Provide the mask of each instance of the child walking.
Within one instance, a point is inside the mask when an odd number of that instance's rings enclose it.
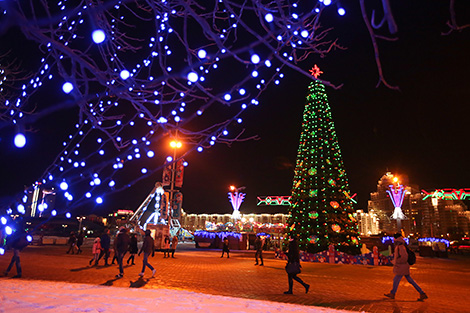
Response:
[[[94,260],[95,264],[93,265],[97,266],[98,264],[98,260],[102,249],[101,246],[101,240],[99,237],[94,240],[94,243],[92,247],[93,258],[89,261],[90,266]]]

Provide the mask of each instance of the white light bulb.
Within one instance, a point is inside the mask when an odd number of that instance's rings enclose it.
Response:
[[[69,82],[65,82],[62,87],[63,92],[67,94],[69,94],[74,88],[73,84]]]
[[[264,18],[265,18],[266,22],[271,23],[273,20],[274,19],[272,14],[271,13],[267,13],[269,14],[266,14]]]
[[[187,79],[191,82],[193,82],[193,83],[198,81],[198,77],[199,78],[197,73],[193,72],[191,72],[187,75]]]
[[[202,59],[206,58],[207,54],[205,50],[202,49],[198,51],[198,57]]]
[[[26,144],[26,138],[23,133],[18,133],[14,138],[14,143],[17,148],[23,148]]]
[[[122,70],[120,73],[120,77],[124,80],[128,79],[130,76],[130,72],[126,70]]]
[[[258,64],[260,62],[260,58],[257,54],[253,54],[251,57],[251,62],[254,64]]]
[[[61,190],[65,190],[64,191],[68,189],[68,184],[65,182],[61,182],[59,188],[60,186]]]
[[[103,43],[106,38],[106,36],[103,30],[99,29],[98,29],[92,32],[92,38],[95,43],[98,44]]]

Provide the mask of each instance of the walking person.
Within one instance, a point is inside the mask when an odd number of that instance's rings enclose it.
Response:
[[[132,261],[131,265],[135,265],[134,260],[135,262],[135,254],[139,253],[138,252],[138,241],[135,233],[132,233],[130,239],[130,244],[129,249],[130,255],[127,261],[127,265],[129,265],[130,261],[132,260]]]
[[[115,263],[116,261],[117,263],[117,254],[115,249],[113,250],[114,252],[111,264],[114,265]]]
[[[223,258],[225,251],[227,254],[227,258],[229,258],[229,242],[228,237],[225,237],[223,240],[223,245],[221,258]]]
[[[89,262],[90,266],[94,261],[94,266],[97,266],[98,264],[99,257],[101,253],[102,249],[101,244],[101,240],[98,236],[94,241],[94,243],[92,247],[92,251],[93,257]]]
[[[261,263],[260,266],[264,266],[262,253],[264,244],[264,239],[261,238],[261,236],[257,236],[254,243],[254,247],[256,251],[255,254],[255,261],[256,259],[255,265],[257,265],[259,264],[258,259],[259,258]]]
[[[169,236],[165,236],[163,245],[164,257],[165,258],[170,257],[170,241]]]
[[[142,252],[144,253],[143,260],[143,265],[141,273],[139,273],[139,276],[144,276],[145,268],[148,267],[151,271],[152,269],[152,276],[153,278],[156,272],[156,269],[152,268],[154,267],[148,263],[148,258],[151,253],[153,258],[154,254],[155,248],[153,237],[152,239],[150,230],[146,230],[145,232],[145,236],[143,244],[141,249],[139,253],[138,252],[139,257]]]
[[[78,254],[82,253],[81,246],[83,245],[84,237],[83,231],[80,231],[77,236],[77,241],[76,245],[77,247],[77,254]]]
[[[178,240],[177,236],[173,236],[171,243],[171,257],[174,258],[175,251],[178,244]]]
[[[390,293],[384,294],[387,298],[395,299],[395,295],[397,291],[400,282],[403,276],[404,276],[411,285],[419,292],[420,296],[417,300],[422,301],[428,298],[426,294],[419,286],[410,276],[410,266],[408,263],[408,253],[406,247],[406,243],[403,238],[401,232],[394,235],[395,241],[394,239],[395,250],[394,248],[393,270],[394,276],[392,289]]]
[[[108,264],[108,260],[110,253],[110,244],[111,240],[109,235],[110,231],[109,229],[105,229],[104,233],[100,236],[101,250],[100,255],[98,259],[98,263],[100,259],[104,256],[105,264],[103,265],[107,266],[110,264]]]
[[[76,240],[77,240],[76,236],[74,232],[71,232],[69,237],[68,244],[69,244],[69,248],[66,253],[69,254],[71,251],[73,255],[75,252]]]
[[[119,274],[115,276],[117,277],[115,278],[122,278],[124,273],[123,268],[123,259],[125,254],[129,249],[130,242],[130,238],[127,233],[127,229],[125,227],[121,227],[119,232],[115,239],[114,244],[114,249],[117,260],[119,267]]]
[[[17,273],[13,278],[22,278],[22,270],[20,260],[20,252],[29,244],[26,233],[18,231],[9,240],[10,242],[6,244],[13,249],[13,254],[9,265],[5,271],[3,276],[8,276],[8,274],[12,268],[14,263],[16,265],[16,269]]]
[[[296,275],[300,273],[300,259],[299,254],[300,254],[298,242],[295,235],[291,237],[289,244],[287,253],[288,261],[286,267],[286,271],[288,275],[288,280],[289,290],[283,293],[286,294],[293,294],[293,280],[295,280],[301,284],[305,289],[305,293],[308,293],[310,285],[306,283]]]

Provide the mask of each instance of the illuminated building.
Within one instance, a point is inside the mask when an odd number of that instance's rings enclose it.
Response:
[[[379,221],[377,217],[377,216],[373,210],[367,213],[362,210],[357,210],[355,214],[354,215],[357,220],[359,233],[362,235],[373,235],[378,234],[380,233],[379,226]]]
[[[189,214],[182,210],[181,224],[183,228],[189,231],[202,230],[206,230],[206,224],[207,222],[215,224],[219,224],[220,223],[225,224],[233,222],[233,218],[232,214]],[[287,213],[271,213],[273,214],[265,213],[251,213],[247,214],[240,214],[240,220],[250,222],[256,224],[269,224],[273,225],[282,224],[286,224],[289,216]]]
[[[465,235],[470,232],[470,213],[463,200],[467,199],[467,194],[470,194],[468,189],[439,189],[432,192],[418,189],[418,186],[409,184],[408,177],[400,174],[400,182],[404,187],[404,192],[403,202],[401,208],[403,213],[406,217],[402,222],[402,229],[406,235],[415,235],[421,237],[443,237]],[[391,201],[388,189],[393,182],[395,176],[390,173],[386,173],[379,181],[377,185],[377,191],[372,193],[368,206],[369,212],[374,211],[377,215],[379,226],[379,232],[383,232],[392,234],[398,231],[397,224],[392,218],[395,208],[393,201]]]

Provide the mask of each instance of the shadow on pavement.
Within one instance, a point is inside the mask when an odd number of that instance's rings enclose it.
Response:
[[[89,269],[91,269],[94,267],[85,266],[83,267],[72,269],[69,270],[72,272],[77,272]]]
[[[402,308],[399,304],[399,302],[416,302],[414,301],[398,301],[398,304],[396,301],[392,301],[393,311],[393,313],[400,313],[404,312],[404,309],[408,312],[409,308]],[[420,303],[419,307],[412,311],[410,312],[413,313],[423,313],[428,311],[428,309],[429,305],[427,303],[423,302],[418,302],[416,303]]]
[[[114,278],[112,279],[111,279],[107,281],[106,282],[101,284],[103,286],[113,286],[113,283],[119,279],[121,278]]]
[[[283,266],[282,268],[277,266],[268,266],[265,265],[261,266],[254,266],[253,268],[259,267],[260,268],[265,268],[269,269],[280,270],[285,271],[285,269]],[[301,275],[300,273],[299,275]],[[287,276],[287,273],[286,274]]]
[[[130,282],[130,288],[140,288],[144,286],[148,283],[150,279],[145,279],[144,281],[143,277],[139,277],[135,282],[131,281]]]
[[[329,307],[333,308],[344,307],[361,306],[372,305],[378,303],[386,303],[393,302],[393,299],[392,301],[388,301],[388,299],[374,299],[372,300],[366,299],[354,300],[348,299],[344,301],[330,302],[319,302],[318,304],[314,304],[314,305],[318,305],[324,307]],[[397,304],[394,301],[393,305]]]

